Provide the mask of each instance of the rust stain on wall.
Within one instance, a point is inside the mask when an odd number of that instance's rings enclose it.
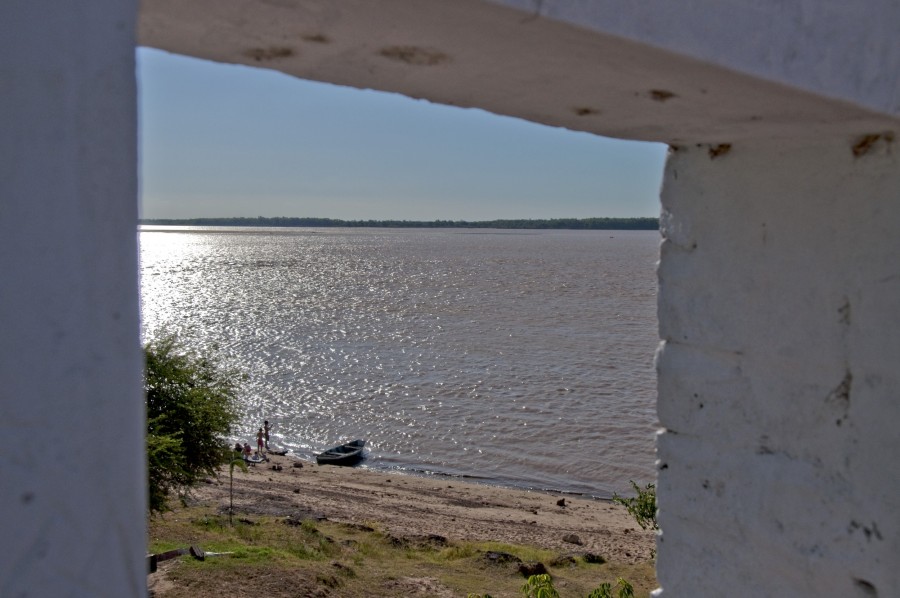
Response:
[[[326,44],[330,43],[331,41],[326,35],[322,34],[311,34],[302,36],[302,39],[307,42],[313,43]]]
[[[293,48],[286,46],[272,46],[265,48],[251,48],[246,50],[243,54],[247,57],[259,62],[269,61],[286,58],[293,56],[295,52]]]
[[[677,94],[670,91],[658,89],[653,89],[649,92],[651,99],[656,101],[663,102],[670,100],[670,99],[678,97]]]
[[[386,58],[411,65],[422,66],[433,66],[451,61],[450,56],[438,50],[414,46],[388,46],[380,50],[379,54]]]
[[[711,160],[715,159],[728,153],[729,153],[732,147],[730,143],[724,143],[714,146],[710,146],[708,152]]]
[[[852,146],[852,154],[857,158],[867,154],[872,150],[879,141],[883,140],[887,147],[889,154],[892,149],[892,145],[895,139],[894,133],[890,131],[881,133],[872,133],[863,135],[856,139]]]

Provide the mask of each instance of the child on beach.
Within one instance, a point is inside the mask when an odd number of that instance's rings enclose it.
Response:
[[[264,434],[265,448],[269,450],[269,434],[272,426],[269,424],[268,420],[264,420]]]
[[[263,429],[259,428],[257,435],[257,443],[258,452],[261,456],[264,451],[264,436]]]

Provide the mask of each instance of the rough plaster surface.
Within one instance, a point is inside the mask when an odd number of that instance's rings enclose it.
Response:
[[[529,2],[507,2],[527,10],[476,0],[192,0],[144,0],[141,11],[139,43],[205,59],[269,68],[303,78],[388,91],[462,107],[474,107],[557,126],[615,137],[680,143],[698,141],[726,143],[745,138],[813,138],[827,134],[853,135],[884,130],[895,111],[871,112],[843,101],[828,101],[807,92],[822,90],[793,76],[773,77],[769,83],[746,75],[727,42],[742,39],[722,9],[707,11],[709,3],[663,2],[653,28],[644,2],[545,1],[537,13]],[[735,19],[752,17],[769,28],[759,29],[745,53],[776,52],[768,34],[784,3],[766,2],[750,7],[728,2]],[[819,26],[830,28],[835,25],[831,12],[809,9],[809,29],[817,35],[784,48],[785,52],[809,51],[808,61],[818,60]],[[887,39],[878,41],[878,81],[898,94],[899,57],[887,51],[897,45]],[[697,28],[706,29],[711,42],[692,55],[683,46]],[[660,21],[685,34],[675,39],[657,32]],[[855,37],[838,47],[850,57],[859,55]],[[878,12],[854,9],[871,20]],[[566,17],[575,25],[540,15]],[[781,63],[762,70],[778,74]]]
[[[7,545],[0,567],[0,597],[138,596],[145,592],[145,494],[136,254],[136,118],[133,45],[136,3],[122,0],[66,3],[14,0],[0,7],[0,304],[0,435],[5,447],[0,465],[0,529]]]
[[[896,42],[897,24],[900,20],[900,4],[893,0],[870,0],[862,4],[840,0],[755,1],[749,2],[714,0],[642,0],[636,3],[617,0],[490,0],[539,15],[660,48],[760,78],[866,107],[877,112],[900,116],[900,44]]]
[[[894,463],[900,448],[895,422],[900,421],[897,315],[900,311],[900,236],[900,155],[893,140],[876,139],[864,154],[840,138],[812,144],[745,143],[713,158],[705,147],[684,147],[670,155],[664,180],[662,257],[659,272],[659,314],[662,345],[657,358],[659,381],[658,414],[665,429],[658,441],[661,538],[659,542],[658,573],[664,596],[715,595],[715,588],[730,588],[729,595],[852,596],[896,596],[900,590],[897,564],[900,553],[900,472]]]

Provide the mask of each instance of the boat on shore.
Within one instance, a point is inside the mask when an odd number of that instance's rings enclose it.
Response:
[[[366,441],[358,439],[329,449],[321,453],[316,456],[316,461],[318,465],[329,465],[352,466],[359,462],[363,457],[363,449]]]

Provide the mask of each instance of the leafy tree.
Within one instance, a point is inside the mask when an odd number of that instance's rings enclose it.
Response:
[[[634,481],[630,481],[631,485],[637,493],[637,497],[633,498],[623,498],[614,493],[613,502],[623,505],[641,527],[643,529],[659,529],[656,517],[657,510],[656,505],[655,484],[647,484],[646,489],[641,489]]]
[[[174,336],[165,336],[148,344],[144,347],[146,363],[144,380],[147,414],[147,435],[149,506],[151,512],[159,512],[165,509],[170,492],[176,492],[181,499],[203,477],[215,474],[218,468],[232,459],[231,453],[223,438],[229,433],[236,418],[236,396],[241,377],[235,372],[222,370],[213,358],[183,349]]]

